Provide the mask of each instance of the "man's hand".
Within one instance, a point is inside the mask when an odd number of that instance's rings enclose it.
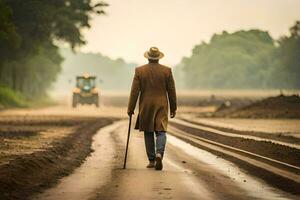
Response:
[[[135,113],[132,111],[128,111],[127,113],[129,117],[133,115]]]
[[[171,118],[174,118],[176,115],[176,111],[170,113]]]

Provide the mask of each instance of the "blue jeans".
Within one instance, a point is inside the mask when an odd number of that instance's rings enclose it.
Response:
[[[163,157],[164,153],[166,144],[166,132],[162,131],[157,131],[155,132],[156,138],[156,144],[155,146],[154,136],[154,132],[144,131],[144,137],[146,150],[149,161],[154,161],[157,153],[161,154]]]

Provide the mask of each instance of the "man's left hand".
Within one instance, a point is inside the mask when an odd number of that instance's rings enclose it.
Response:
[[[135,113],[132,111],[130,111],[127,113],[129,117],[133,115]]]
[[[170,114],[171,118],[174,118],[176,114],[175,110],[174,112],[171,112]]]

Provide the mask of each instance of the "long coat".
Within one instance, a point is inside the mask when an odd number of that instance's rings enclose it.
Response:
[[[128,112],[133,112],[135,108],[138,97],[139,97],[139,111],[135,128],[141,131],[167,131],[168,117],[168,103],[169,101],[170,111],[175,112],[177,108],[176,98],[176,94],[175,85],[172,73],[171,68],[161,65],[157,63],[150,63],[139,67],[135,68],[135,73],[132,84],[128,107]]]

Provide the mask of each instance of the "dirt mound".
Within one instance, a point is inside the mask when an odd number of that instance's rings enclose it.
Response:
[[[300,97],[297,95],[287,96],[281,95],[274,97],[270,97],[254,103],[242,108],[240,108],[226,115],[226,117],[230,117],[251,118],[300,118]]]
[[[1,151],[0,160],[6,158],[1,155],[8,151],[10,146],[4,142],[10,139],[18,139],[19,145],[13,148],[23,149],[19,146],[29,140],[33,140],[41,134],[38,130],[48,129],[60,130],[56,127],[64,127],[72,125],[72,132],[65,137],[54,140],[43,149],[44,145],[41,145],[41,149],[28,154],[26,153],[14,156],[10,156],[12,159],[5,163],[0,165],[0,199],[15,200],[21,199],[23,200],[30,199],[31,195],[49,187],[54,184],[62,177],[70,173],[81,164],[84,159],[91,153],[91,144],[93,135],[102,127],[112,123],[115,119],[110,118],[76,117],[61,117],[54,120],[50,117],[44,117],[36,118],[27,116],[26,119],[12,118],[9,120],[0,120],[0,127],[4,130],[0,131],[0,149]],[[37,132],[24,130],[22,131],[17,129],[20,125],[21,129],[28,128],[28,123],[33,131],[35,127]],[[47,137],[49,140],[55,132],[49,130]],[[28,152],[32,146],[28,146]],[[38,139],[42,141],[43,138]]]

